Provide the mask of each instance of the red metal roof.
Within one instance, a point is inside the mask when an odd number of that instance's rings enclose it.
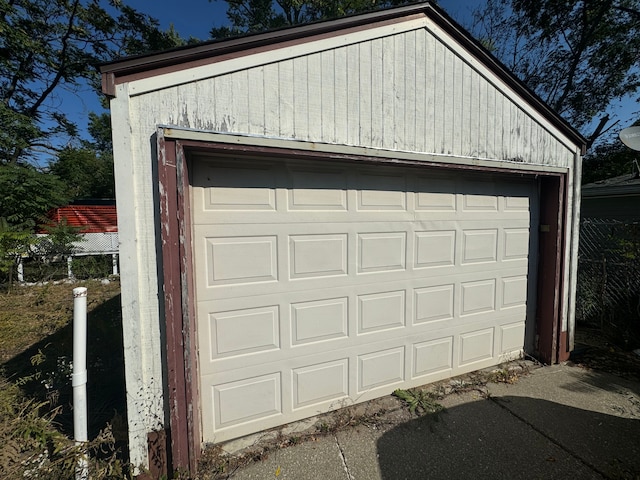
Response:
[[[67,225],[79,228],[79,233],[94,233],[117,232],[117,217],[115,205],[69,205],[62,207],[56,208],[49,213],[48,217],[56,224],[66,220]]]

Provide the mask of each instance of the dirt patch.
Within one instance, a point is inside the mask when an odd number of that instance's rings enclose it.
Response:
[[[598,330],[594,329],[580,328],[576,330],[575,349],[571,354],[570,361],[575,366],[588,369],[607,372],[620,377],[640,381],[640,355],[632,351],[628,351],[621,348],[612,342]]]
[[[87,355],[88,382],[87,389],[90,415],[89,434],[94,437],[107,423],[122,425],[126,418],[121,308],[120,303],[120,282],[116,279],[75,282],[61,282],[36,285],[14,286],[10,292],[0,292],[0,378],[18,385],[24,396],[57,411],[56,422],[61,432],[67,435],[72,435],[72,391],[70,376],[72,370],[73,334],[73,288],[86,286],[88,322]],[[126,428],[123,434],[118,428],[118,439],[121,444],[126,441]]]

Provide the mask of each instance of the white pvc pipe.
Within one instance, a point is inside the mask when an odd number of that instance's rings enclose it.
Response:
[[[73,327],[73,370],[72,377],[73,399],[74,437],[77,445],[88,441],[87,392],[86,394],[87,374],[86,362],[87,342],[87,288],[83,287],[73,289],[74,304]],[[76,468],[76,480],[86,480],[88,476],[88,460],[85,453],[79,456]]]

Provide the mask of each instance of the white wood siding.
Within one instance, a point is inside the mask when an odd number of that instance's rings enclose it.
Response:
[[[405,32],[250,68],[190,83],[145,93],[131,98],[132,109],[143,121],[134,123],[141,138],[150,137],[159,123],[210,131],[258,135],[315,142],[488,159],[567,167],[573,164],[575,147],[564,143],[552,128],[534,119],[527,105],[518,103],[518,97],[504,86],[499,87],[482,71],[443,43],[425,27]]]

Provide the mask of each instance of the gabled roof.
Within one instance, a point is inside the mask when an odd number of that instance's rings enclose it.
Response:
[[[392,8],[330,20],[317,22],[229,39],[210,41],[156,53],[126,58],[103,64],[100,68],[102,75],[102,89],[105,94],[115,97],[115,86],[118,84],[248,55],[344,34],[348,31],[357,31],[426,16],[440,27],[550,121],[557,128],[576,144],[582,146],[582,152],[586,147],[586,140],[558,114],[520,81],[515,75],[437,5],[429,1],[405,6]]]

